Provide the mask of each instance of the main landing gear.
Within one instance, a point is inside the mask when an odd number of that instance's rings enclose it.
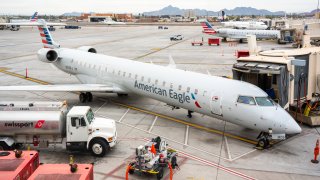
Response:
[[[270,142],[272,135],[271,136],[272,130],[271,130],[270,129],[268,133],[264,132],[261,132],[257,138],[258,140],[258,142],[256,146],[257,149],[266,149],[270,147]],[[271,132],[270,134],[270,130]]]
[[[79,98],[80,102],[83,103],[88,102],[92,102],[93,98],[93,96],[91,92],[82,93],[84,92],[80,93]]]
[[[188,118],[192,118],[192,115],[193,111],[188,110],[188,115],[187,116]]]

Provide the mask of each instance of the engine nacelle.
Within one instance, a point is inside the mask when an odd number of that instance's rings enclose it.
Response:
[[[38,54],[38,59],[41,61],[48,63],[52,63],[57,61],[59,57],[58,52],[56,50],[47,48],[43,48],[39,50],[37,56]]]
[[[79,50],[92,53],[97,53],[97,50],[94,48],[90,46],[82,46],[77,49]]]

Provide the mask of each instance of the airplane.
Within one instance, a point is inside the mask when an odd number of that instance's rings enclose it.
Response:
[[[122,22],[118,22],[111,19],[111,18],[107,18],[103,21],[100,22],[108,25],[124,25],[127,23]]]
[[[38,12],[36,12],[31,16],[30,20],[13,20],[9,23],[0,23],[0,27],[2,25],[6,26],[10,26],[12,31],[13,30],[16,31],[20,29],[20,26],[36,26],[36,24],[32,25],[32,23],[36,23],[38,20]],[[64,26],[67,24],[63,23],[57,23],[49,22],[48,21],[47,26]]]
[[[92,92],[116,93],[120,96],[131,94],[135,94],[155,99],[163,102],[173,107],[187,109],[190,116],[192,112],[197,112],[212,117],[255,130],[261,131],[257,146],[264,148],[268,146],[270,139],[285,139],[285,135],[301,133],[301,129],[294,119],[280,106],[269,98],[266,92],[252,84],[236,80],[177,69],[172,57],[168,66],[162,66],[150,63],[139,62],[127,59],[98,54],[95,48],[88,46],[83,46],[76,49],[63,48],[57,43],[53,39],[44,20],[39,20],[32,25],[37,24],[42,42],[44,46],[37,53],[38,59],[43,62],[53,65],[62,71],[76,77],[81,82],[77,84],[36,85],[18,86],[0,86],[0,91],[33,91],[80,92],[79,99],[81,103],[89,102],[93,100]]]
[[[224,26],[225,27],[231,27],[237,29],[242,29],[259,30],[265,30],[269,27],[264,23],[259,21],[230,21],[226,22],[221,22]]]
[[[248,38],[247,37],[247,35],[256,35],[256,38],[261,39],[279,39],[281,38],[280,31],[276,30],[246,30],[238,29],[220,28],[216,30],[212,27],[212,26],[208,21],[204,21],[200,23],[203,28],[203,33],[210,34],[208,35],[213,35],[221,37],[225,40],[228,38],[235,39],[239,39],[239,42],[242,43],[244,39]]]

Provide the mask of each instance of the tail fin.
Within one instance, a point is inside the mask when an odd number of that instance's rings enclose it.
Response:
[[[201,22],[201,26],[203,27],[203,33],[210,34],[216,34],[216,32],[213,28],[208,21],[203,21],[205,22]]]
[[[35,12],[31,18],[30,17],[30,22],[36,22],[38,19],[38,12]]]
[[[53,49],[56,48],[60,48],[60,45],[57,43],[55,43],[52,37],[48,28],[45,20],[41,19],[39,20],[38,21],[39,24],[38,27],[40,34],[41,38],[44,48],[49,48]]]

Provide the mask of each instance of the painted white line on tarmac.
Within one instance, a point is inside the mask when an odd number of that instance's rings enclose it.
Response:
[[[186,128],[185,138],[184,145],[188,145],[189,129],[189,125],[187,125]]]
[[[253,149],[255,150],[250,151],[239,156],[234,158],[235,159],[231,159],[231,162],[236,160],[251,153],[255,152],[257,149]]]
[[[93,113],[97,113],[108,101],[106,101]]]
[[[225,145],[227,151],[228,159],[231,160],[232,160],[231,153],[229,147],[228,140],[227,142],[227,138],[228,137],[224,136],[225,143],[226,147]]]
[[[154,126],[156,121],[157,121],[158,117],[159,116],[155,116],[155,117],[152,124],[149,129],[148,132],[148,133],[152,133],[151,132]]]
[[[130,108],[127,109],[127,110],[122,116],[119,120],[118,122],[121,122],[128,112],[129,112]]]

